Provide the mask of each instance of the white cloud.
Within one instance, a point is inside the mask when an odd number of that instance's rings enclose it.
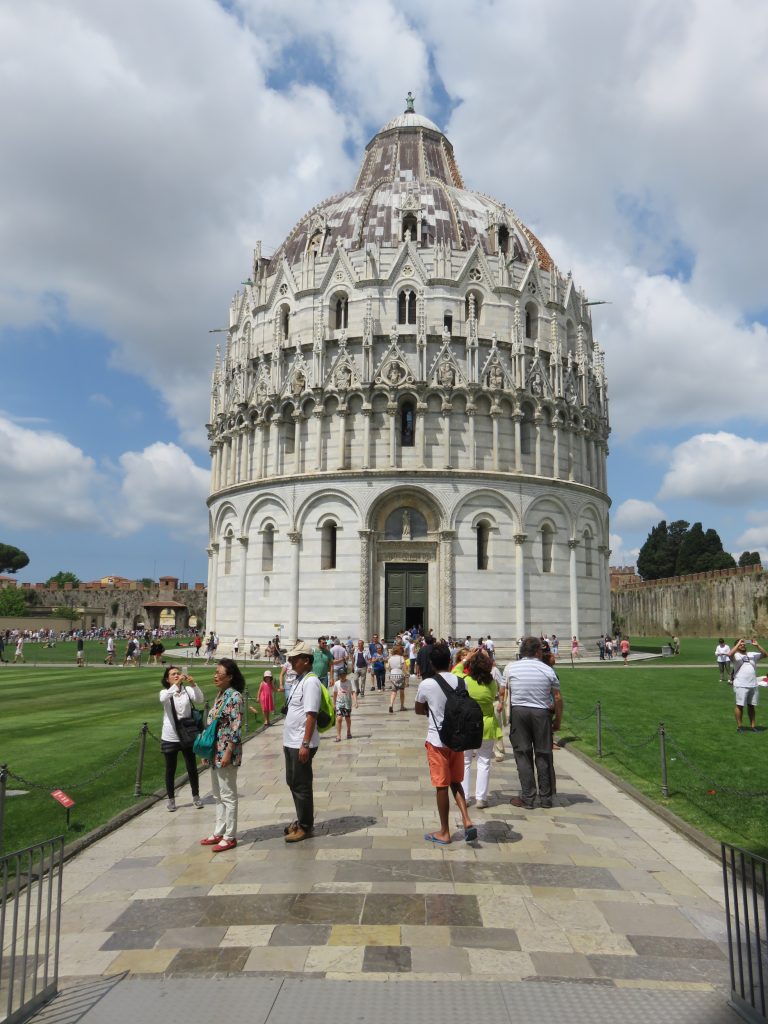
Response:
[[[619,529],[634,531],[646,530],[665,517],[662,510],[652,502],[635,499],[626,499],[611,516],[612,523]]]
[[[138,452],[127,452],[120,456],[119,462],[123,475],[120,491],[120,498],[115,510],[114,530],[121,534],[129,534],[149,525],[166,527],[185,537],[204,537],[207,532],[207,518],[205,512],[205,500],[209,491],[210,473],[196,465],[185,451],[174,444],[157,442]]]
[[[620,534],[609,534],[609,545],[611,553],[610,558],[610,566],[635,565],[639,552],[639,548],[626,546],[624,540]]]
[[[768,496],[768,443],[723,432],[695,435],[676,447],[673,451],[669,469],[665,476],[658,496],[663,499],[675,498],[696,499],[729,505],[739,499],[745,504],[753,503],[758,498]]]
[[[0,524],[11,529],[43,528],[52,530],[85,527],[98,525],[100,515],[92,497],[98,477],[94,460],[64,438],[52,432],[27,428],[0,416],[0,477],[3,497],[0,503]]]

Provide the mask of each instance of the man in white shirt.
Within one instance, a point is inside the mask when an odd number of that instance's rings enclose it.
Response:
[[[296,681],[291,692],[284,724],[283,742],[285,762],[286,782],[292,794],[296,812],[296,820],[284,829],[285,841],[289,843],[299,842],[311,836],[314,824],[313,779],[312,761],[316,753],[319,742],[317,719],[321,701],[321,684],[317,676],[312,672],[313,650],[308,643],[299,642],[287,653],[287,660],[296,673]]]
[[[721,682],[729,682],[730,656],[730,646],[724,642],[724,638],[720,638],[718,644],[715,649],[715,655],[719,670]]]
[[[347,650],[344,645],[337,641],[331,648],[330,652],[333,660],[333,682],[340,677],[342,669],[346,669]]]
[[[428,718],[428,729],[425,743],[432,785],[435,789],[440,825],[439,831],[425,834],[424,839],[439,846],[451,844],[449,817],[450,805],[448,793],[449,787],[462,817],[466,841],[477,839],[477,831],[469,816],[462,784],[464,773],[464,753],[444,746],[439,735],[445,713],[446,697],[434,676],[437,672],[444,682],[454,690],[458,685],[458,678],[450,671],[450,650],[445,643],[430,645],[432,673],[423,673],[416,696],[414,713]]]
[[[733,685],[735,698],[735,715],[738,733],[743,732],[743,708],[747,707],[751,731],[756,732],[756,708],[758,704],[758,690],[755,666],[757,662],[766,656],[766,652],[754,638],[750,641],[751,646],[756,647],[757,651],[747,652],[745,639],[741,638],[730,650],[730,657],[734,665]]]
[[[504,669],[504,676],[510,691],[510,739],[515,757],[522,794],[509,800],[513,806],[533,809],[538,791],[541,808],[552,808],[553,786],[552,745],[554,729],[559,728],[562,711],[559,680],[553,669],[542,661],[542,641],[539,637],[527,636],[521,642],[519,660],[511,662]]]

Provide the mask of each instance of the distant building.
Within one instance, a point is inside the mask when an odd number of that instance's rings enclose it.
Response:
[[[623,587],[638,583],[641,579],[637,573],[635,566],[610,566],[610,588],[612,592]]]

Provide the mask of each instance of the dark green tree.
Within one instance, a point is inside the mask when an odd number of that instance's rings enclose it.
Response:
[[[669,524],[663,519],[658,525],[652,528],[647,539],[639,553],[637,563],[638,572],[643,579],[657,579],[675,576],[679,550],[689,525],[687,521],[681,520]]]
[[[61,586],[67,583],[70,583],[78,587],[81,581],[72,571],[59,571],[58,573],[47,580],[47,585],[57,584]]]
[[[705,534],[701,522],[695,522],[686,532],[683,536],[678,550],[674,575],[684,575],[704,571],[700,566],[706,561],[706,543]]]
[[[15,617],[27,615],[27,605],[23,591],[19,590],[14,587],[6,587],[0,590],[0,616],[11,616]]]
[[[25,552],[13,546],[4,544],[0,544],[0,573],[15,573],[29,564],[29,557]]]
[[[743,567],[751,565],[761,565],[761,557],[758,551],[751,552],[745,551],[739,556],[738,563],[739,567]]]

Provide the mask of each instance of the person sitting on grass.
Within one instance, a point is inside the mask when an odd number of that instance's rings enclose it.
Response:
[[[445,643],[430,645],[430,667],[433,672],[424,674],[417,691],[414,710],[417,715],[428,717],[428,727],[425,745],[430,772],[431,783],[435,789],[440,825],[439,830],[424,835],[425,840],[438,845],[447,845],[451,843],[449,820],[450,805],[448,792],[450,788],[462,819],[466,841],[477,839],[477,830],[469,816],[462,782],[464,775],[464,753],[444,746],[440,738],[439,730],[442,725],[446,706],[446,697],[433,675],[438,672],[444,682],[454,690],[458,685],[458,676],[448,671],[451,661],[450,649]]]
[[[336,715],[336,737],[335,742],[340,742],[341,738],[342,721],[346,720],[347,734],[347,739],[352,739],[351,726],[352,702],[352,687],[344,664],[338,671],[338,676],[332,688],[332,696],[334,700]]]

